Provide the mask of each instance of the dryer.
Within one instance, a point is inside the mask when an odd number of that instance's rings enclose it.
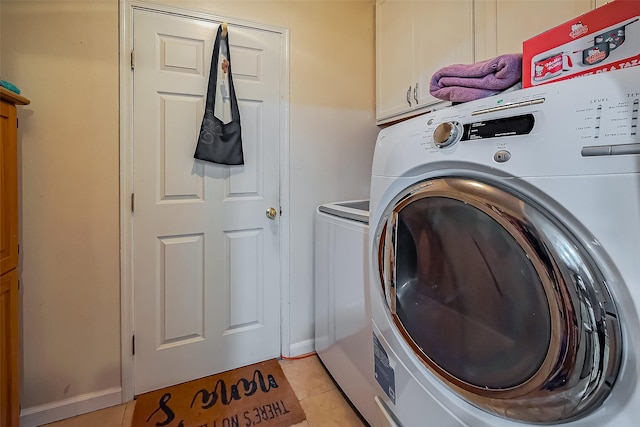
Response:
[[[324,204],[318,207],[314,218],[315,250],[314,256],[315,336],[315,348],[318,356],[329,373],[349,400],[367,422],[375,426],[374,418],[378,415],[374,402],[374,383],[371,373],[373,369],[372,328],[368,285],[369,200],[354,200]]]
[[[502,94],[436,111],[384,129],[378,136],[373,162],[370,204],[370,283],[378,406],[393,423],[407,427],[434,426],[511,427],[544,424],[561,424],[572,427],[634,427],[640,417],[640,389],[638,382],[640,354],[640,140],[637,131],[640,90],[640,68],[631,68]]]

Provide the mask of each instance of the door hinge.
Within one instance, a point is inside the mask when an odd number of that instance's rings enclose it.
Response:
[[[135,210],[135,193],[131,193],[131,199],[130,204],[131,202],[131,212],[133,213]]]
[[[135,68],[135,51],[133,50],[131,50],[130,55],[130,60],[131,70],[134,70]]]
[[[132,355],[135,355],[135,335],[132,335]]]

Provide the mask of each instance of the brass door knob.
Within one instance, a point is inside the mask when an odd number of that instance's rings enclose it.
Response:
[[[277,214],[277,212],[275,208],[274,207],[270,207],[266,210],[266,214],[267,218],[272,219],[272,220],[276,218]]]

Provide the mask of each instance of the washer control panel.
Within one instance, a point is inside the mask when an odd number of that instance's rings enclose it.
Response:
[[[459,141],[470,141],[491,138],[495,138],[518,135],[525,135],[530,133],[534,127],[535,121],[534,115],[530,113],[526,114],[496,119],[479,121],[463,124],[457,121],[448,121],[438,124],[433,131],[432,138],[434,145],[438,148],[443,148],[451,146]]]

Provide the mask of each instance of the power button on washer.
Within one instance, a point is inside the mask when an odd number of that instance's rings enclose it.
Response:
[[[507,161],[511,158],[511,155],[509,151],[504,150],[500,150],[494,154],[494,160],[499,163],[503,163]]]

